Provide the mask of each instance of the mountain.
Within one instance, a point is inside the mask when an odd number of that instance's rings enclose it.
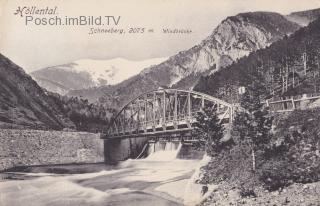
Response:
[[[73,123],[69,119],[64,116],[59,107],[51,97],[28,75],[23,70],[23,69],[16,65],[0,53],[0,128],[5,127],[18,127],[20,126],[42,128],[61,129],[65,127],[72,127]]]
[[[60,130],[65,128],[82,131],[88,131],[93,132],[102,131],[107,128],[109,119],[113,115],[114,111],[97,104],[92,104],[82,98],[61,96],[59,94],[49,92],[40,87],[35,81],[18,66],[0,53],[0,128],[20,128],[43,129],[49,129]]]
[[[213,33],[199,44],[188,50],[180,52],[176,55],[172,56],[168,60],[144,70],[140,73],[119,84],[107,87],[103,87],[92,89],[72,91],[68,94],[88,98],[93,101],[99,98],[99,102],[109,105],[119,107],[134,97],[144,92],[161,87],[177,87],[187,89],[192,89],[201,76],[211,74],[228,65],[240,58],[247,55],[251,52],[265,47],[287,35],[291,34],[301,27],[278,13],[264,12],[251,12],[249,13],[242,13],[235,16],[229,17],[223,21],[214,29]]]
[[[259,89],[264,98],[283,96],[299,95],[309,93],[320,93],[320,17],[307,26],[302,28],[290,36],[274,43],[268,47],[251,53],[250,55],[241,59],[224,69],[217,72],[213,75],[202,77],[194,89],[198,91],[204,92],[225,100],[229,102],[237,102],[239,99],[238,87],[244,87],[250,89],[252,84],[255,84],[255,90]]]
[[[297,12],[294,12],[286,16],[287,19],[293,22],[295,22],[302,26],[306,26],[311,22],[315,20],[320,17],[320,9],[315,9],[311,10]]]
[[[60,94],[65,94],[72,90],[76,90],[107,85],[113,85],[119,83],[124,80],[138,73],[143,69],[153,65],[157,64],[166,60],[166,58],[158,58],[150,59],[142,61],[131,61],[126,59],[118,58],[107,60],[100,60],[84,59],[76,61],[72,63],[56,66],[46,68],[35,71],[31,73],[32,77],[38,82],[38,84],[49,91],[56,92]]]

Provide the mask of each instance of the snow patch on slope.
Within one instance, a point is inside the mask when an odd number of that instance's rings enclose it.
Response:
[[[72,69],[77,72],[85,72],[89,73],[92,79],[96,84],[96,86],[103,85],[107,85],[105,84],[111,85],[119,83],[139,73],[144,69],[153,65],[159,64],[168,58],[156,58],[140,61],[131,61],[126,59],[120,58],[114,58],[116,59],[104,60],[83,59],[74,62]]]

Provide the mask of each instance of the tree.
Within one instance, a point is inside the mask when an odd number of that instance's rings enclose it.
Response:
[[[241,98],[241,106],[244,110],[239,112],[235,118],[233,125],[232,131],[238,138],[239,143],[249,146],[251,151],[252,165],[252,170],[255,171],[256,169],[256,151],[260,150],[265,151],[265,150],[270,142],[271,137],[270,133],[273,119],[269,114],[267,109],[260,100],[259,89],[255,83],[249,87],[247,91]]]
[[[223,137],[224,128],[217,114],[217,109],[216,105],[212,106],[206,106],[202,108],[202,111],[198,112],[196,116],[197,123],[195,125],[194,135],[200,138],[200,141],[205,142],[205,148],[208,155],[213,156],[218,152],[220,152],[223,147],[223,142],[221,141]]]

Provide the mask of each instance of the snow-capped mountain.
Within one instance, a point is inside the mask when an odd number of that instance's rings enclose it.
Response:
[[[113,85],[121,82],[137,74],[142,70],[149,67],[160,63],[166,60],[166,58],[156,58],[139,61],[133,61],[121,58],[114,58],[116,59],[104,60],[82,59],[69,64],[60,65],[42,69],[31,73],[32,77],[44,88],[50,91],[56,92],[61,94],[65,94],[71,90],[85,89],[93,87],[97,87],[107,85]]]
[[[287,35],[291,34],[300,28],[298,24],[290,21],[281,14],[269,12],[251,12],[247,13],[242,13],[235,16],[228,17],[217,26],[210,35],[199,44],[187,50],[178,53],[162,63],[149,68],[121,83],[110,87],[104,87],[93,89],[72,91],[68,94],[75,96],[81,96],[89,99],[92,101],[97,101],[114,106],[122,105],[134,97],[149,90],[161,87],[172,87],[177,88],[192,89],[202,75],[213,73],[224,67],[229,65],[238,59],[252,52],[265,47]]]

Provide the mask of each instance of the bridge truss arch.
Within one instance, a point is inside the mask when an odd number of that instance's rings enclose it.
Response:
[[[216,106],[218,116],[223,123],[230,123],[234,117],[234,106],[222,100],[206,94],[199,92],[175,89],[160,89],[147,92],[137,97],[124,106],[110,123],[106,136],[103,138],[124,138],[142,136],[153,136],[161,134],[178,133],[192,130],[193,126],[196,121],[196,114],[205,106]]]

